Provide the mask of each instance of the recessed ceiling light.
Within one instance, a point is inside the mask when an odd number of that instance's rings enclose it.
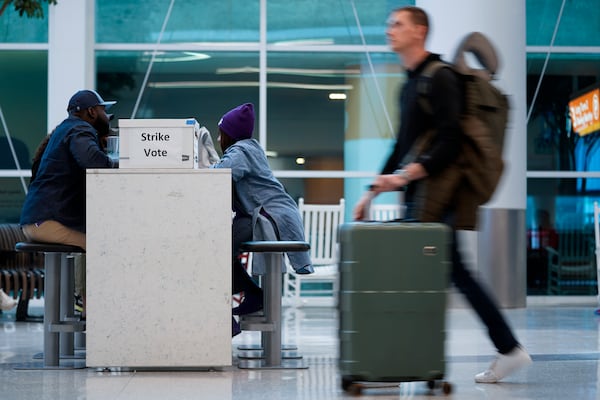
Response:
[[[306,160],[305,159],[304,157],[297,157],[296,160],[295,159],[297,165],[304,165]]]
[[[347,95],[344,93],[329,93],[329,99],[332,100],[345,100],[347,99]]]
[[[171,52],[157,51],[154,56],[154,62],[178,62],[195,61],[207,59],[211,58],[211,56],[207,54],[194,52]],[[144,61],[148,61],[151,59],[153,52],[144,52],[143,59]]]
[[[259,87],[259,81],[170,81],[168,82],[149,82],[147,85],[148,87],[164,89],[183,89],[204,88],[227,87]],[[313,90],[325,90],[329,91],[334,90],[353,90],[353,86],[349,84],[308,84],[292,82],[277,82],[269,81],[266,86],[271,89],[278,88]]]
[[[266,71],[269,75],[277,74],[286,75],[309,76],[336,76],[359,75],[361,71],[358,69],[352,69],[348,68],[344,69],[318,69],[296,68],[282,68],[268,67]],[[260,69],[258,67],[244,66],[246,67],[232,68],[223,67],[216,69],[216,74],[252,74],[259,73]]]

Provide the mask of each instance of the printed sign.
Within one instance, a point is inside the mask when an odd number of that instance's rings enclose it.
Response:
[[[196,119],[179,120],[175,119],[141,119],[139,120],[119,120],[120,151],[119,158],[119,168],[194,168],[194,152],[195,130],[199,128]]]
[[[581,136],[583,136],[600,130],[600,88],[595,88],[575,98],[569,102],[569,109],[573,130]]]

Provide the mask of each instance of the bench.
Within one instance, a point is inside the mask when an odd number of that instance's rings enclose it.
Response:
[[[16,251],[15,247],[16,243],[27,240],[18,224],[14,223],[4,223],[0,225],[0,287],[7,295],[11,296],[15,299],[19,298],[16,313],[16,321],[41,321],[41,316],[37,317],[28,315],[29,300],[36,298],[39,299],[43,296],[44,280],[44,257],[36,253],[21,253]]]
[[[15,246],[15,251],[25,253],[43,253],[45,273],[44,286],[44,312],[43,361],[42,365],[23,365],[16,369],[63,369],[84,368],[86,365],[60,365],[61,354],[74,359],[74,332],[84,332],[86,322],[77,320],[74,316],[74,263],[72,253],[81,254],[86,252],[82,248],[70,245],[34,242],[18,242]]]
[[[264,303],[263,316],[245,316],[240,319],[241,330],[260,331],[263,356],[258,360],[240,360],[238,367],[242,369],[294,369],[307,368],[307,364],[300,359],[285,359],[282,355],[282,275],[284,271],[284,264],[283,253],[302,251],[307,251],[311,248],[308,243],[300,241],[252,241],[241,244],[241,250],[252,253],[268,253],[268,258],[266,264],[266,274],[262,276]]]

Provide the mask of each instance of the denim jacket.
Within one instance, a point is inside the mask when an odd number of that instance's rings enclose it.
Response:
[[[252,217],[256,214],[256,210],[263,210],[273,221],[279,236],[278,240],[293,241],[304,241],[305,237],[302,220],[296,203],[286,192],[282,184],[274,177],[263,149],[255,139],[245,139],[237,142],[229,147],[225,152],[221,160],[211,167],[216,168],[231,168],[234,188],[237,197],[236,206],[242,209],[233,210]],[[288,254],[291,266],[296,270],[311,264],[309,252],[293,252]]]

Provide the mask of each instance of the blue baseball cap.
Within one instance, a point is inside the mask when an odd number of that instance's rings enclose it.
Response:
[[[73,95],[69,101],[67,109],[68,112],[75,112],[99,105],[105,106],[105,109],[108,109],[117,102],[115,101],[104,101],[100,95],[96,91],[92,90],[80,90]]]

